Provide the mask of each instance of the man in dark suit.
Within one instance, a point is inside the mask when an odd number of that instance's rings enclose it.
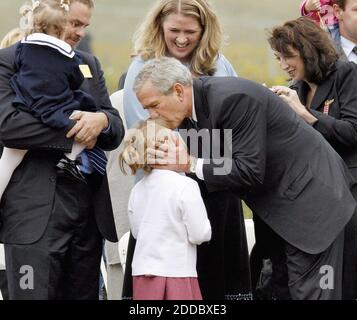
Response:
[[[329,31],[334,41],[336,47],[339,51],[341,55],[341,59],[345,61],[351,61],[357,64],[357,12],[356,14],[357,6],[357,0],[335,0],[333,5],[334,13],[337,18],[339,22],[339,26]]]
[[[0,239],[5,245],[6,268],[10,299],[98,299],[100,264],[103,237],[113,242],[117,241],[106,173],[102,175],[93,170],[90,164],[81,164],[87,168],[86,183],[76,180],[64,172],[57,172],[56,165],[64,153],[71,151],[74,140],[85,145],[90,149],[96,146],[104,150],[114,150],[120,143],[124,134],[124,129],[118,112],[111,106],[102,72],[98,60],[90,54],[80,53],[83,59],[82,71],[85,79],[81,89],[91,94],[100,110],[95,113],[81,111],[66,129],[52,129],[30,115],[13,107],[14,94],[9,87],[9,80],[16,71],[14,63],[16,45],[0,51],[0,140],[6,147],[30,150],[14,173],[0,203]],[[71,4],[69,14],[69,21],[65,41],[73,47],[81,40],[90,21],[93,7],[92,0],[74,0]]]
[[[343,161],[320,134],[299,118],[284,101],[262,86],[244,79],[206,77],[193,80],[188,69],[171,57],[149,61],[138,75],[134,85],[134,89],[141,103],[149,111],[151,118],[160,118],[171,128],[176,128],[188,118],[196,121],[199,128],[205,128],[211,141],[202,145],[211,145],[211,158],[199,159],[187,156],[187,150],[178,140],[176,150],[168,150],[165,145],[156,150],[152,149],[150,154],[156,161],[155,167],[193,173],[206,184],[208,192],[230,190],[240,195],[250,207],[285,243],[286,262],[289,279],[289,291],[293,299],[341,299],[342,259],[344,229],[356,209],[356,203],[350,191],[353,181]]]

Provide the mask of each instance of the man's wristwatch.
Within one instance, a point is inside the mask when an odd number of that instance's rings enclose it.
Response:
[[[189,172],[192,173],[196,173],[197,161],[199,160],[195,157],[192,157],[191,155],[190,160],[190,165]]]

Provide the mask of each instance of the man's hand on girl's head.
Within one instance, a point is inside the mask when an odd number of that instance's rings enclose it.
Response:
[[[157,144],[156,142],[152,142],[152,144],[148,146],[147,153],[147,160],[149,165],[153,168],[160,169],[164,169],[171,170],[177,172],[189,172],[190,166],[190,158],[187,149],[187,147],[181,138],[181,137],[173,133],[172,134],[172,143]]]

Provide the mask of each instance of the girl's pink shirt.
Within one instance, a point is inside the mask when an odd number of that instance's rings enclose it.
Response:
[[[328,26],[332,26],[336,24],[338,24],[338,20],[335,16],[333,12],[333,0],[320,0],[321,6],[320,15],[324,21],[324,23]],[[301,15],[309,17],[318,23],[320,23],[320,19],[318,15],[317,11],[312,11],[307,13],[305,10],[305,5],[307,0],[305,0],[300,4]]]

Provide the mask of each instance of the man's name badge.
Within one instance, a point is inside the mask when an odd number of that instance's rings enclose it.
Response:
[[[85,79],[86,78],[93,78],[92,74],[88,65],[79,65],[80,70],[82,73]]]

